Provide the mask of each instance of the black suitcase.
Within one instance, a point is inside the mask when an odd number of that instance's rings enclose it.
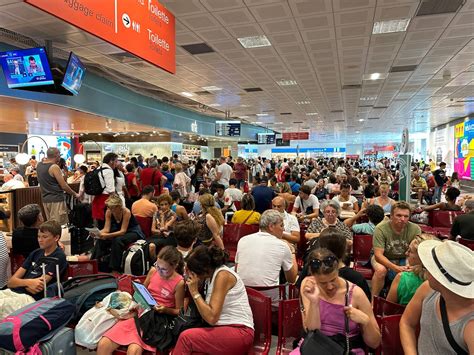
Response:
[[[81,228],[89,228],[93,226],[92,209],[90,204],[84,203],[74,203],[69,213],[69,222],[76,227]]]
[[[71,254],[76,255],[86,253],[91,250],[94,246],[94,239],[85,228],[80,228],[73,226],[69,228],[71,244]]]

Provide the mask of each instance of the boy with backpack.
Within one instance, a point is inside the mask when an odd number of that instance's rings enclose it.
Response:
[[[49,288],[56,290],[48,284],[52,281],[56,280],[56,264],[59,265],[60,274],[64,273],[67,267],[66,255],[58,245],[59,240],[61,236],[61,226],[56,220],[51,220],[40,225],[38,235],[38,241],[40,248],[32,251],[23,264],[9,280],[7,286],[13,291],[17,293],[23,293],[31,295],[36,300],[41,299],[44,295],[44,279]],[[45,257],[53,258],[57,259],[57,263],[46,263],[44,277],[42,267],[43,263],[41,259]]]

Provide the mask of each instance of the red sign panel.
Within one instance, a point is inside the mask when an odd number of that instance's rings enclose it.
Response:
[[[359,159],[359,155],[346,155],[346,159],[358,160]]]
[[[114,45],[172,73],[176,72],[175,53],[175,16],[156,0],[25,0],[26,2],[92,34]]]
[[[394,151],[395,147],[392,145],[384,146],[380,146],[374,145],[374,147],[373,147],[375,151]]]
[[[285,140],[308,140],[309,138],[309,132],[291,132],[287,133],[283,133],[282,135],[282,139]]]

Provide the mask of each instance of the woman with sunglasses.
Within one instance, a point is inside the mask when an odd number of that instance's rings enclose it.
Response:
[[[339,261],[333,253],[326,249],[317,249],[312,251],[308,258],[311,276],[305,277],[301,287],[303,327],[308,330],[319,330],[323,334],[330,337],[340,334],[345,343],[345,318],[349,318],[349,328],[350,350],[357,355],[365,354],[363,349],[364,343],[371,348],[377,348],[381,340],[381,334],[369,301],[362,289],[340,277],[338,273]],[[346,307],[346,293],[348,294]]]

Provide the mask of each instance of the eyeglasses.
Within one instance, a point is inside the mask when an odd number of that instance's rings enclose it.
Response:
[[[315,271],[318,271],[323,265],[329,268],[330,267],[331,267],[338,261],[336,257],[334,256],[329,256],[321,260],[319,259],[312,259],[310,262],[310,268]]]

